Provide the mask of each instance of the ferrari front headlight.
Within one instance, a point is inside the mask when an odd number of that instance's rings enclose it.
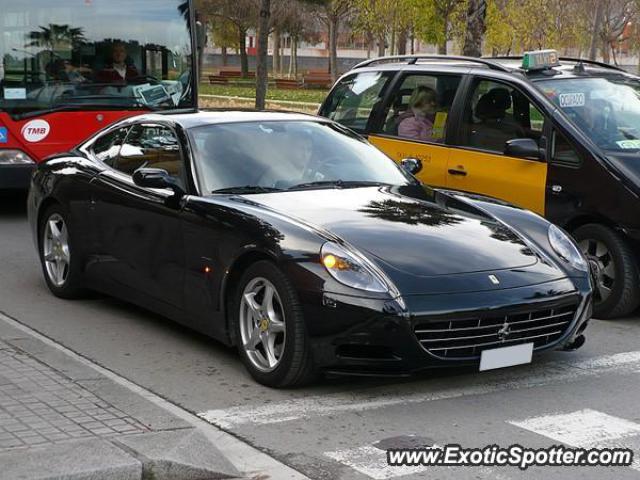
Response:
[[[575,269],[588,272],[589,268],[587,261],[574,242],[566,233],[555,225],[550,225],[548,232],[548,238],[551,245],[555,252]]]
[[[367,260],[363,258],[356,252],[349,251],[348,249],[334,242],[326,242],[321,249],[321,259],[322,263],[331,276],[339,282],[347,286],[358,289],[373,292],[389,292],[389,287],[382,275],[375,271],[374,267],[368,264]]]

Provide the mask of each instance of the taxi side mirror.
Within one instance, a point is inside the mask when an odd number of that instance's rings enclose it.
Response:
[[[544,150],[540,147],[536,141],[530,138],[518,138],[516,139],[508,140],[505,145],[504,154],[508,156],[527,159],[542,160],[544,159]]]
[[[421,160],[416,158],[406,158],[401,161],[401,165],[403,169],[412,175],[416,175],[422,170],[423,166]]]

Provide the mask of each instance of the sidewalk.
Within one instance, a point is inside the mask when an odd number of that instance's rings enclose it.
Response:
[[[297,473],[270,463],[270,458],[211,426],[198,426],[200,421],[190,414],[142,389],[134,386],[62,347],[0,314],[0,480],[60,479],[169,480],[202,480],[232,478],[268,478],[277,472],[272,478],[299,478]],[[244,458],[240,463],[237,458],[232,461],[212,443],[212,439],[229,453]],[[252,459],[258,468],[248,475]],[[262,476],[261,464],[270,475]]]

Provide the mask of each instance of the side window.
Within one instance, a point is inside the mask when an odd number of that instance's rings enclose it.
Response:
[[[118,155],[122,144],[130,127],[125,127],[123,128],[117,129],[103,135],[96,140],[91,147],[91,151],[96,158],[110,166],[114,166],[114,162]]]
[[[582,162],[581,158],[576,150],[563,134],[556,130],[554,130],[552,148],[552,163],[557,165],[576,168],[581,166]]]
[[[475,83],[470,101],[466,107],[463,120],[463,128],[462,145],[500,153],[504,152],[505,144],[508,140],[519,138],[530,138],[539,143],[542,136],[544,124],[544,115],[520,91],[506,84],[487,80],[480,80]]]
[[[120,150],[120,154],[114,168],[131,176],[138,168],[157,168],[166,170],[172,176],[181,179],[184,173],[183,160],[180,151],[179,141],[171,128],[160,125],[136,125],[130,131]]]
[[[380,102],[386,85],[394,73],[388,72],[363,72],[348,77],[339,82],[323,107],[321,114],[356,131],[361,132],[365,131],[371,114],[375,106]]]
[[[461,76],[449,75],[431,75],[415,74],[406,76],[394,94],[391,102],[386,112],[382,133],[389,135],[421,141],[432,142],[442,142],[445,137],[448,117],[461,80]]]

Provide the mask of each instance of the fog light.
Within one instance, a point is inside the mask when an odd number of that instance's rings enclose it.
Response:
[[[35,164],[35,161],[25,153],[19,150],[0,150],[0,165],[24,165]]]

